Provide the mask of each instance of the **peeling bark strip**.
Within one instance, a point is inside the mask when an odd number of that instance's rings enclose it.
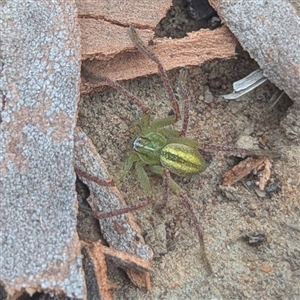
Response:
[[[189,66],[195,66],[217,58],[222,59],[228,59],[235,56],[236,40],[226,27],[222,27],[213,31],[207,30],[203,30],[189,34],[188,36],[182,39],[155,39],[155,44],[152,48],[153,52],[159,57],[166,70],[170,70],[175,68]],[[86,61],[86,66],[96,74],[100,74],[118,80],[127,80],[138,77],[157,73],[157,66],[152,62],[148,60],[134,48],[130,39],[127,28],[122,30],[122,36],[121,43],[115,42],[118,48],[117,53],[113,56],[111,51],[106,50],[114,47],[115,39],[119,39],[117,34],[106,43],[110,43],[101,47],[92,45],[90,48],[86,46],[82,55],[83,58],[90,57],[95,57],[92,61]],[[98,92],[102,90],[103,86],[82,82],[81,87],[81,94],[84,95],[93,92]],[[148,31],[138,30],[145,42]],[[86,32],[87,28],[83,28],[83,22],[80,22],[82,32]],[[96,42],[105,39],[100,37],[98,32]],[[130,49],[130,52],[124,51]],[[101,25],[105,28],[105,24]]]
[[[88,243],[83,242],[84,266],[86,276],[88,295],[88,299],[98,299],[100,293],[101,299],[113,299],[112,295],[110,290],[118,288],[116,287],[118,286],[108,280],[107,275],[107,267],[106,260],[108,259],[125,269],[130,278],[136,286],[150,290],[151,286],[149,273],[150,269],[150,262],[139,258],[133,255],[110,248],[103,245],[100,242]]]
[[[137,52],[130,39],[127,28],[132,24],[139,29],[139,34],[146,43],[153,39],[155,27],[164,16],[171,5],[171,0],[158,1],[154,2],[144,0],[140,1],[130,0],[120,4],[120,1],[114,0],[108,2],[104,1],[96,1],[77,0],[81,36],[82,54],[82,60],[91,60],[90,69],[96,74],[101,74],[119,81],[132,79],[138,77],[157,73],[156,65],[150,62]],[[155,39],[153,49],[156,55],[159,56],[166,70],[187,66],[195,66],[214,59],[228,59],[235,56],[236,40],[226,27],[212,31],[208,30],[203,30],[191,33],[187,37],[178,40],[160,39]],[[102,85],[94,85],[85,82],[81,84],[81,95],[98,92],[104,89]]]
[[[119,25],[123,27],[128,27],[132,24],[140,28],[154,29],[158,23],[166,14],[171,5],[172,1],[170,0],[151,1],[147,0],[125,0],[127,1],[113,0],[108,1],[106,0],[75,0],[78,8],[78,14],[80,18],[89,18],[103,20],[107,21],[109,23]]]
[[[103,246],[101,246],[103,252],[107,258],[112,260],[118,265],[123,268],[124,268],[128,276],[134,284],[140,288],[145,288],[146,290],[150,290],[151,286],[150,273],[151,269],[150,265],[150,261],[142,259],[134,255],[129,254],[124,252],[117,251],[114,249]]]
[[[83,243],[82,252],[84,256],[83,265],[85,272],[87,288],[87,299],[96,299],[113,300],[113,297],[111,291],[115,286],[109,280],[107,276],[107,266],[104,254],[101,247],[102,247],[100,243],[95,243],[90,245]]]
[[[133,50],[134,48],[128,34],[128,27],[119,26],[102,20],[98,20],[90,18],[79,19],[82,43],[82,60],[89,59],[94,59],[108,61],[106,60],[113,59],[117,55],[125,51],[129,50]],[[148,41],[153,38],[154,32],[150,30],[142,30],[141,33],[143,38]]]
[[[300,25],[300,18],[293,6],[287,0],[249,1],[245,1],[211,0],[210,2],[224,21],[240,42],[244,49],[248,51],[252,58],[256,60],[260,67],[264,71],[264,75],[278,87],[283,90],[296,102],[300,104]]]
[[[86,294],[82,272],[80,247],[76,229],[76,197],[74,188],[75,176],[73,170],[73,139],[77,105],[79,94],[79,34],[76,22],[76,10],[73,1],[22,1],[12,0],[2,2],[0,10],[0,25],[1,61],[2,69],[0,90],[2,91],[0,135],[0,189],[1,199],[0,222],[1,250],[0,280],[7,292],[12,298],[26,290],[30,295],[37,291],[62,293],[72,298],[84,299]]]

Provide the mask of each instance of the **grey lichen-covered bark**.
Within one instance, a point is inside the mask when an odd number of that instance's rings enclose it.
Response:
[[[73,169],[73,136],[79,92],[79,63],[80,59],[78,26],[76,21],[77,15],[74,1],[24,1],[13,0],[2,2],[0,6],[1,77],[0,86],[1,93],[0,154],[0,191],[1,195],[0,226],[0,280],[9,294],[15,296],[25,290],[31,294],[37,291],[64,293],[68,296],[78,298],[85,298],[85,287],[82,272],[80,250],[76,228],[76,196],[74,188],[75,176]]]
[[[233,1],[223,0],[210,0],[211,3],[229,28],[237,38],[245,50],[247,50],[253,59],[255,59],[263,71],[265,76],[274,83],[278,87],[286,92],[296,103],[300,105],[300,26],[300,18],[294,6],[285,0],[270,0],[266,1],[262,0],[250,1],[237,0]]]

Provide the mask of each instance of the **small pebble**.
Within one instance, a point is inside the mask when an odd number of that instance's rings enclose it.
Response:
[[[204,101],[207,103],[211,103],[213,100],[213,96],[209,89],[206,89],[204,93]]]
[[[261,271],[265,273],[270,273],[272,271],[272,267],[270,265],[266,264],[262,264],[260,268],[260,272]]]
[[[255,203],[251,203],[249,206],[249,209],[252,210],[256,210],[257,209],[257,205]]]
[[[257,268],[256,264],[252,263],[249,265],[250,272],[251,271],[255,271]]]

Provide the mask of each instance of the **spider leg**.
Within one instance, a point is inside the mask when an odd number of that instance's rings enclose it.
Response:
[[[168,144],[169,143],[178,143],[182,144],[195,148],[202,148],[202,144],[197,141],[193,139],[188,138],[184,136],[181,136],[181,131],[173,130],[175,129],[165,128],[159,128],[157,131],[163,135],[167,137]]]
[[[200,245],[200,252],[206,271],[210,274],[212,273],[212,269],[208,259],[206,253],[203,234],[203,230],[201,225],[197,218],[193,207],[191,202],[186,194],[179,186],[170,176],[170,172],[160,166],[152,166],[150,169],[155,173],[156,173],[164,177],[164,182],[169,184],[173,192],[179,196],[184,204],[194,225],[197,232],[198,237]]]
[[[184,104],[183,117],[182,128],[180,134],[180,136],[185,136],[187,131],[189,120],[190,99],[186,86],[186,84],[187,70],[184,68],[180,70],[178,84],[179,88],[179,92],[182,99],[184,99]]]
[[[131,212],[137,210],[142,209],[152,203],[153,199],[152,197],[147,197],[147,200],[140,202],[140,203],[124,207],[124,208],[117,209],[113,211],[107,212],[96,212],[85,209],[80,207],[80,210],[92,216],[97,219],[103,219],[112,217],[120,215]]]
[[[214,152],[221,151],[242,154],[254,155],[272,157],[280,157],[281,155],[279,152],[267,150],[259,149],[249,149],[232,146],[226,146],[210,144],[202,144],[202,145],[201,149],[208,152]]]
[[[95,74],[94,72],[85,66],[83,64],[81,67],[81,73],[84,78],[88,81],[92,83],[97,83],[102,82],[107,85],[110,86],[115,89],[121,94],[129,100],[129,102],[137,106],[144,114],[148,114],[150,110],[147,106],[142,103],[142,101],[135,96],[124,88],[114,80],[107,77],[99,74]]]
[[[135,162],[138,160],[138,156],[134,153],[130,153],[132,154],[128,157],[126,159],[121,170],[118,173],[116,177],[116,181],[121,181],[126,175],[130,170]]]
[[[180,119],[180,111],[178,103],[176,100],[175,95],[165,70],[161,62],[157,56],[149,49],[141,39],[138,33],[135,28],[131,25],[129,27],[129,33],[132,41],[136,48],[146,57],[150,59],[156,63],[158,68],[158,71],[162,79],[164,85],[169,96],[169,99],[173,109],[174,113],[174,118],[176,121]]]
[[[98,185],[105,186],[114,186],[115,184],[113,179],[111,179],[107,180],[98,178],[84,171],[77,168],[75,168],[75,171],[77,175],[84,177],[87,179],[92,181],[98,184]]]
[[[170,185],[173,191],[175,191],[181,198],[193,222],[197,232],[200,245],[200,250],[201,256],[203,260],[205,268],[210,275],[212,273],[212,269],[208,259],[206,253],[203,234],[203,230],[201,225],[197,218],[192,205],[187,195],[183,191],[177,184],[175,181],[170,178]],[[170,174],[167,175],[170,176]]]
[[[169,116],[169,117],[154,120],[151,124],[151,130],[157,131],[158,129],[166,127],[166,126],[174,124],[176,121],[173,116]]]
[[[170,176],[166,176],[166,174],[164,173],[169,172],[165,169],[164,168],[162,172],[163,176],[163,194],[162,201],[159,203],[155,204],[154,209],[158,212],[160,212],[165,209],[167,205],[169,193],[170,187],[169,179],[170,181]],[[162,166],[151,166],[155,169],[157,167],[158,169],[158,171],[161,167]],[[153,169],[152,170],[153,172]]]
[[[163,174],[163,200],[160,207],[161,209],[165,209],[167,204],[169,194],[170,186],[170,174],[168,170],[164,169]]]
[[[149,179],[141,163],[136,161],[137,157],[132,155],[126,160],[123,168],[119,174],[118,180],[121,180],[127,173],[131,168],[135,161],[135,166],[136,172],[141,184],[147,195],[147,200],[143,201],[139,203],[128,206],[108,212],[96,212],[88,210],[84,208],[80,208],[80,210],[85,212],[97,219],[101,219],[108,218],[141,209],[149,205],[153,200],[152,195],[152,191]],[[96,177],[92,176],[85,172],[80,170],[75,169],[78,175],[82,176],[102,186],[112,186],[114,185],[112,181],[107,181],[99,179]]]
[[[147,197],[151,197],[152,199],[152,190],[149,178],[144,168],[144,163],[140,161],[137,161],[135,164],[135,170],[140,183],[142,187],[142,188],[146,194]]]

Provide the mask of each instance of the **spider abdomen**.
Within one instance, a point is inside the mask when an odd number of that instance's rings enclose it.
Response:
[[[180,176],[194,175],[200,173],[204,171],[206,167],[205,161],[198,151],[194,148],[183,144],[175,143],[170,143],[165,146],[161,151],[160,157],[160,161],[163,167],[167,168],[171,172]]]

